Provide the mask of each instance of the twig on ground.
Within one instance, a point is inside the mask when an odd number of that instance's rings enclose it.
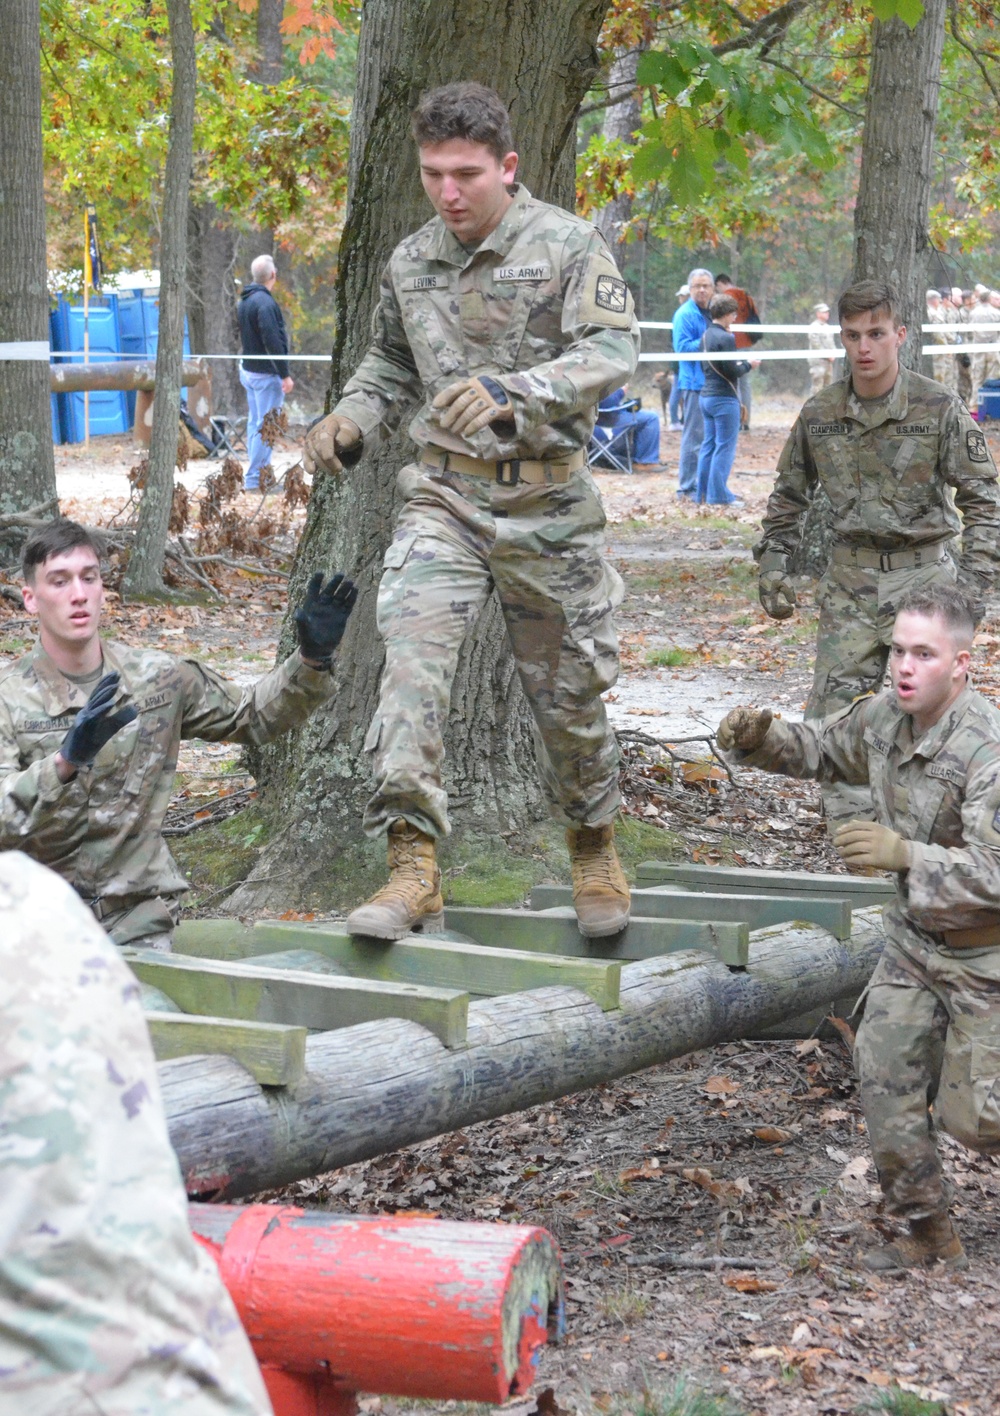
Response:
[[[45,524],[47,519],[47,514],[58,509],[58,500],[53,498],[21,512],[17,512],[0,515],[0,530],[15,528],[35,529]]]
[[[721,1268],[743,1269],[779,1266],[779,1261],[775,1259],[750,1256],[737,1257],[723,1256],[697,1257],[668,1251],[628,1256],[625,1263],[630,1266],[660,1266],[691,1270],[710,1271]]]

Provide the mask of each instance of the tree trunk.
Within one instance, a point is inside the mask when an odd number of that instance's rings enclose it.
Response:
[[[928,222],[935,127],[938,109],[947,0],[924,0],[924,15],[913,30],[896,17],[887,23],[873,22],[871,67],[868,86],[859,190],[855,213],[854,278],[890,281],[901,294],[903,321],[910,331],[900,359],[914,371],[920,368],[929,245]]]
[[[613,99],[628,94],[624,101],[614,103],[604,111],[603,134],[606,139],[632,141],[641,123],[641,103],[636,84],[637,70],[641,48],[617,51],[609,71],[608,81],[609,96]],[[596,218],[595,223],[613,250],[619,268],[624,274],[626,270],[628,247],[621,235],[632,215],[633,197],[626,192],[615,196]]]
[[[0,345],[38,345],[33,358],[0,358],[0,514],[13,514],[56,499],[48,372],[48,297],[47,292],[40,69],[40,0],[9,0],[4,6],[4,41],[0,49],[0,243],[4,265],[0,286]],[[8,531],[0,540],[0,559],[15,557],[24,532]],[[10,350],[10,354],[31,354],[30,347]]]
[[[192,350],[200,354],[237,354],[240,347],[237,315],[235,281],[239,262],[240,234],[230,223],[228,216],[211,202],[193,207],[189,221],[188,319]],[[245,396],[239,381],[238,360],[212,360],[213,411],[232,417],[245,412]]]
[[[423,89],[461,78],[478,78],[495,87],[510,106],[521,162],[518,175],[535,195],[573,208],[576,110],[597,69],[596,42],[608,0],[514,0],[500,24],[486,27],[463,0],[402,4],[397,0],[367,0],[361,36],[350,154],[348,212],[341,249],[337,331],[330,396],[334,400],[366,349],[382,269],[396,243],[431,215],[420,185],[417,154],[409,134],[409,113]],[[228,907],[236,912],[270,903],[290,904],[310,891],[326,903],[345,903],[352,893],[345,848],[358,849],[362,808],[370,790],[370,769],[361,747],[375,707],[384,651],[375,627],[375,592],[396,509],[395,474],[412,453],[412,445],[402,432],[339,480],[324,479],[315,488],[291,583],[299,592],[315,567],[341,568],[357,581],[361,595],[335,666],[337,697],[301,733],[253,760],[270,810],[284,825]],[[446,738],[446,773],[456,828],[489,838],[518,831],[542,814],[526,711],[495,596],[460,656]],[[282,652],[292,645],[287,623]]]
[[[230,1199],[314,1175],[469,1125],[570,1094],[695,1051],[757,1033],[788,1018],[861,991],[870,977],[884,944],[879,910],[854,911],[852,937],[842,943],[822,929],[782,926],[752,935],[748,970],[732,972],[718,960],[688,950],[623,966],[619,1009],[605,1012],[580,990],[558,986],[471,1003],[466,1048],[449,1049],[419,1024],[390,1018],[308,1038],[305,1077],[279,1092],[258,1086],[236,1061],[220,1057],[183,1058],[162,1063],[159,1074],[170,1134],[190,1194],[205,1198]]]
[[[193,142],[197,68],[190,0],[167,0],[172,68],[171,119],[162,208],[160,263],[159,329],[155,376],[157,395],[154,408],[147,481],[140,506],[136,537],[123,583],[123,596],[164,595],[162,574],[173,493],[178,437],[178,416],[183,355],[189,191],[193,165]]]

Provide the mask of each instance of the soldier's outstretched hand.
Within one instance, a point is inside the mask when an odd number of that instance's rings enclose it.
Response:
[[[508,421],[513,425],[514,421],[509,398],[501,384],[490,376],[482,376],[458,381],[445,388],[433,400],[432,407],[437,413],[441,427],[459,436],[468,437],[494,422]]]
[[[350,464],[359,456],[362,437],[361,431],[353,421],[332,413],[312,426],[306,434],[302,460],[305,471],[314,476],[318,472],[341,473],[345,463]]]
[[[120,673],[112,672],[102,677],[89,696],[85,705],[77,714],[74,722],[59,749],[60,756],[75,768],[91,766],[101,749],[123,728],[138,716],[135,708],[128,705],[115,714],[110,713],[120,682]]]
[[[910,868],[910,843],[889,827],[870,821],[853,821],[840,826],[834,834],[833,841],[834,846],[848,867],[855,870],[867,868],[900,872]]]
[[[308,583],[306,596],[294,615],[301,656],[312,666],[327,670],[331,667],[332,657],[344,634],[347,622],[357,598],[357,590],[353,582],[340,573],[335,573],[325,585],[323,573],[319,571],[313,574]]]
[[[721,722],[716,734],[717,744],[721,750],[730,750],[734,748],[744,751],[755,751],[763,744],[774,715],[770,709],[741,706],[731,710]]]

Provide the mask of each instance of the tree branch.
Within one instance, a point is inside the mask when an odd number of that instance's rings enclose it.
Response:
[[[958,28],[958,17],[956,0],[949,0],[950,24],[950,31],[956,42],[970,55],[980,72],[996,103],[1000,108],[1000,89],[991,76],[988,68],[974,46],[961,35]]]
[[[772,43],[785,34],[793,21],[805,10],[816,4],[823,4],[826,0],[786,0],[785,4],[762,16],[755,22],[749,23],[743,15],[731,5],[726,5],[740,24],[745,26],[744,34],[712,46],[712,53],[717,57],[733,52],[752,48],[759,44]]]
[[[851,108],[804,79],[794,67],[783,61],[762,53],[760,57],[762,61],[789,73],[799,81],[805,89],[815,96],[839,109],[857,121],[862,121],[864,116],[862,112]]]

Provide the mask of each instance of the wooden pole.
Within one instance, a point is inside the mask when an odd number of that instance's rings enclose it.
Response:
[[[623,965],[618,1009],[606,1012],[584,992],[560,985],[473,1002],[468,1009],[467,1046],[451,1050],[414,1021],[383,1019],[309,1037],[305,1073],[297,1083],[276,1091],[260,1088],[238,1064],[224,1057],[179,1058],[160,1064],[160,1081],[172,1140],[190,1194],[203,1198],[234,1198],[323,1172],[480,1121],[551,1100],[703,1048],[737,1039],[862,990],[876,965],[884,940],[879,909],[856,911],[852,938],[842,941],[820,928],[785,924],[752,933],[748,969],[736,970],[694,949]]]

